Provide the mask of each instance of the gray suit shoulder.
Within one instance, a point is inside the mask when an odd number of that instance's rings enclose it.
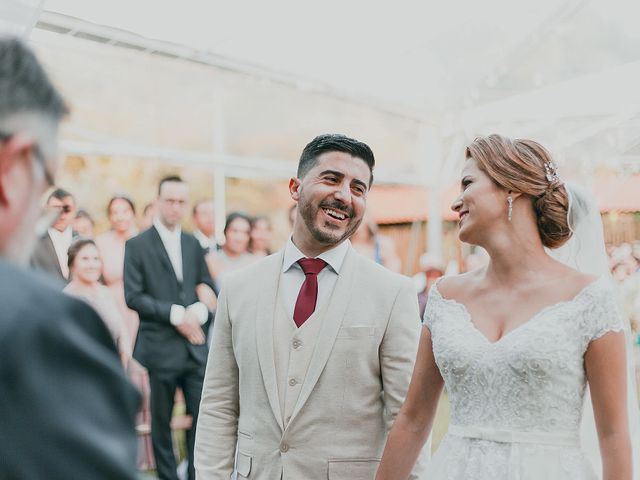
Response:
[[[370,278],[374,283],[384,285],[390,290],[399,290],[403,288],[413,288],[412,280],[408,277],[389,270],[383,266],[353,250],[352,253],[354,256],[357,263],[356,269],[359,273],[367,278]]]
[[[277,252],[268,256],[261,258],[250,264],[239,268],[236,270],[228,273],[224,279],[225,289],[229,289],[233,287],[240,287],[249,284],[253,281],[258,281],[257,278],[262,278],[265,273],[273,272],[278,266],[282,258],[281,252]],[[275,277],[274,281],[278,279]]]
[[[19,323],[20,328],[35,327],[39,324],[47,328],[58,326],[67,319],[72,318],[73,313],[83,314],[84,321],[90,324],[92,316],[98,325],[101,321],[90,307],[84,302],[61,293],[60,282],[48,275],[24,269],[5,261],[0,261],[0,302],[3,306],[2,322],[0,324],[0,330],[10,329]]]

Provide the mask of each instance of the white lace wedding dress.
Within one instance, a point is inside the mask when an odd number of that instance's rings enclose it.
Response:
[[[552,305],[542,310],[527,322],[495,342],[491,342],[475,327],[469,314],[462,304],[442,297],[436,286],[431,288],[423,322],[431,331],[435,359],[444,380],[450,403],[450,427],[423,478],[430,480],[594,480],[598,477],[580,449],[580,427],[586,383],[583,356],[590,342],[612,331],[623,331],[624,324],[616,306],[610,282],[602,278],[583,289],[573,300]]]

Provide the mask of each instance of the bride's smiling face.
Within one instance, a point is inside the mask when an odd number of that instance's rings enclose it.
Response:
[[[491,228],[501,222],[507,221],[507,193],[500,187],[484,172],[479,168],[477,162],[472,158],[468,158],[465,163],[461,176],[461,192],[450,208],[459,214],[459,237],[461,241],[476,245],[482,245]]]

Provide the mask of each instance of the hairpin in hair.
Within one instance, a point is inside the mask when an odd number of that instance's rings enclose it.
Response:
[[[557,173],[557,166],[551,161],[544,163],[544,166],[546,174],[546,178],[550,184],[554,182],[559,181],[559,177]]]

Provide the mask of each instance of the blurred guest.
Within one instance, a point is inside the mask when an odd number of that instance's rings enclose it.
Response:
[[[224,231],[225,239],[225,243],[220,250],[210,253],[207,257],[207,263],[210,272],[218,288],[222,287],[225,275],[229,273],[253,262],[255,258],[248,250],[250,239],[250,231],[251,229],[250,218],[244,214],[237,212],[233,212],[227,216]]]
[[[108,288],[100,283],[102,268],[102,261],[97,247],[94,241],[88,238],[77,238],[72,244],[68,252],[68,266],[70,274],[70,281],[63,291],[68,294],[84,300],[98,312],[109,329],[119,351],[122,363],[126,367],[131,356],[131,343],[121,310],[111,292]]]
[[[613,271],[613,267],[621,263],[627,264],[633,256],[633,249],[630,244],[625,242],[613,248],[612,249],[610,255],[610,266]]]
[[[76,207],[74,197],[64,189],[57,188],[48,197],[46,206],[47,210],[59,212],[57,220],[37,242],[32,254],[30,263],[33,268],[49,273],[66,283],[69,275],[67,257],[67,253],[75,234],[72,229],[72,222],[75,217]]]
[[[358,229],[352,236],[350,240],[354,249],[359,253],[368,258],[394,272],[400,272],[401,268],[401,261],[396,252],[395,244],[392,239],[378,233],[378,228],[371,216],[365,214],[365,218],[361,223]]]
[[[427,302],[430,289],[437,280],[444,275],[445,267],[444,261],[439,257],[430,253],[426,253],[421,256],[419,261],[420,265],[420,269],[423,276],[424,288],[419,292],[418,297],[420,316],[421,320],[423,317]]]
[[[217,244],[215,238],[215,207],[213,201],[209,200],[201,200],[194,205],[192,213],[192,218],[195,229],[194,228],[193,234],[200,243],[206,254],[207,253],[217,250]]]
[[[640,268],[640,240],[637,240],[633,242],[632,247],[632,255],[636,263],[636,270],[637,272]]]
[[[178,480],[174,452],[171,424],[176,389],[180,387],[184,396],[187,414],[192,415],[192,426],[187,431],[188,479],[194,480],[193,451],[200,399],[208,351],[206,337],[211,317],[207,306],[197,299],[197,285],[203,283],[213,289],[213,284],[205,263],[203,250],[195,237],[182,231],[181,223],[187,210],[189,186],[179,177],[172,176],[161,179],[158,187],[157,216],[152,227],[126,242],[124,268],[124,286],[127,305],[139,313],[140,325],[133,356],[148,370],[151,390],[151,435],[158,476],[161,480]]]
[[[140,227],[141,231],[146,230],[152,226],[155,218],[156,212],[156,206],[154,202],[146,204],[143,210],[143,217],[140,222]]]
[[[79,209],[77,212],[72,224],[72,229],[78,236],[86,238],[94,238],[94,227],[95,225],[93,219],[87,211],[83,209]]]
[[[272,234],[272,229],[271,224],[268,218],[264,216],[259,216],[251,220],[250,240],[249,247],[249,252],[258,257],[263,257],[271,254],[271,249],[270,249]]]
[[[135,465],[136,437],[133,420],[139,397],[125,377],[114,343],[104,323],[90,306],[57,291],[51,281],[24,269],[36,239],[35,228],[40,212],[40,197],[54,185],[53,173],[57,168],[57,134],[59,121],[67,112],[67,107],[30,50],[18,39],[0,38],[0,181],[0,338],[0,376],[2,383],[0,398],[0,478],[25,480],[52,479],[132,480],[136,478]]]
[[[102,274],[104,282],[111,290],[125,315],[125,320],[130,338],[134,341],[137,333],[138,325],[138,315],[126,306],[123,283],[124,260],[125,244],[127,240],[138,234],[135,224],[135,207],[133,202],[127,195],[118,195],[111,198],[107,207],[108,218],[111,226],[110,230],[98,236],[96,242],[102,258]]]
[[[634,256],[630,245],[624,244],[613,252],[612,259],[615,262],[611,269],[612,276],[615,282],[618,296],[624,312],[629,319],[633,330],[637,332],[640,331],[640,274],[638,271],[638,263]]]
[[[137,235],[138,231],[135,225],[135,206],[131,198],[122,193],[111,198],[107,206],[107,215],[111,226],[110,230],[98,236],[95,241],[102,259],[102,278],[118,305],[126,326],[130,342],[130,349],[132,349],[138,332],[139,320],[137,312],[128,308],[125,301],[123,280],[125,245],[127,240]],[[136,421],[137,425],[148,425],[150,421],[150,391],[148,373],[135,359],[129,363],[129,376],[131,380],[142,393],[143,399]],[[149,436],[144,436],[139,441],[139,448],[138,469],[149,469],[155,465],[153,457],[151,442]]]

